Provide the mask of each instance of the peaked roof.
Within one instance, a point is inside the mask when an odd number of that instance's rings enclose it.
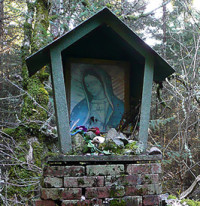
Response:
[[[66,33],[59,38],[53,41],[49,44],[27,58],[26,62],[30,76],[36,73],[40,69],[47,64],[51,62],[50,54],[50,50],[54,47],[58,48],[58,51],[62,52],[64,50],[74,43],[76,42],[86,35],[100,26],[105,24],[116,32],[123,39],[138,52],[145,57],[148,55],[153,55],[155,64],[154,81],[162,81],[168,76],[172,74],[175,70],[157,53],[149,46],[138,36],[125,24],[107,8],[104,8],[93,16],[82,23],[72,30]]]

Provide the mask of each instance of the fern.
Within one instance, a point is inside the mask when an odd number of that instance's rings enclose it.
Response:
[[[149,126],[152,130],[158,130],[160,127],[165,125],[170,122],[176,118],[176,116],[173,116],[165,119],[161,119],[151,120],[150,119]]]

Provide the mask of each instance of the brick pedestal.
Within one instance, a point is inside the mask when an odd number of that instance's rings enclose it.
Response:
[[[160,204],[159,194],[161,194],[161,186],[159,182],[159,175],[161,172],[161,165],[155,159],[161,160],[160,156],[155,157],[143,156],[143,158],[135,156],[123,156],[117,157],[113,156],[97,158],[99,157],[90,157],[72,156],[65,156],[64,159],[60,157],[55,158],[51,161],[48,161],[48,165],[44,167],[43,174],[43,178],[41,184],[41,200],[34,200],[34,206],[73,206],[77,205],[84,206],[106,205],[115,206],[155,206]],[[145,159],[149,161],[145,164]]]

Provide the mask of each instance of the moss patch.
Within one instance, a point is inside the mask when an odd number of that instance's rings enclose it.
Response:
[[[115,186],[111,187],[111,188],[109,193],[110,197],[122,197],[124,195],[125,191],[124,192],[124,187],[120,186]]]
[[[39,168],[40,166],[41,168],[42,162],[41,154],[43,154],[44,148],[43,149],[43,144],[37,143],[39,142],[34,142],[33,144],[32,142],[33,152],[33,157],[35,162],[35,166],[36,164]]]
[[[126,204],[125,200],[117,199],[112,199],[114,200],[110,200],[109,203],[110,206],[125,206]]]
[[[83,178],[79,178],[77,179],[78,185],[84,185],[85,183]]]

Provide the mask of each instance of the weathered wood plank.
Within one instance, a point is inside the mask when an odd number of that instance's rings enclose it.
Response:
[[[47,162],[51,163],[56,162],[119,162],[126,162],[145,161],[155,161],[160,160],[162,159],[162,155],[131,155],[121,156],[117,155],[101,156],[91,156],[73,155],[58,155],[60,156],[56,156],[48,157]]]
[[[145,152],[147,147],[148,135],[148,131],[150,115],[151,102],[152,88],[153,79],[154,69],[154,61],[153,57],[149,54],[149,56],[146,56],[145,61],[144,75],[143,84],[142,100],[141,109],[140,121],[139,136],[139,142],[142,147],[142,151]]]
[[[62,154],[69,152],[71,149],[71,140],[69,123],[69,119],[67,103],[65,88],[64,78],[62,60],[61,54],[62,53],[57,50],[58,49],[53,47],[50,51],[51,59],[51,72],[53,88],[54,92],[53,91],[54,97],[54,105],[56,114],[57,122],[57,127],[59,143],[60,151]]]

